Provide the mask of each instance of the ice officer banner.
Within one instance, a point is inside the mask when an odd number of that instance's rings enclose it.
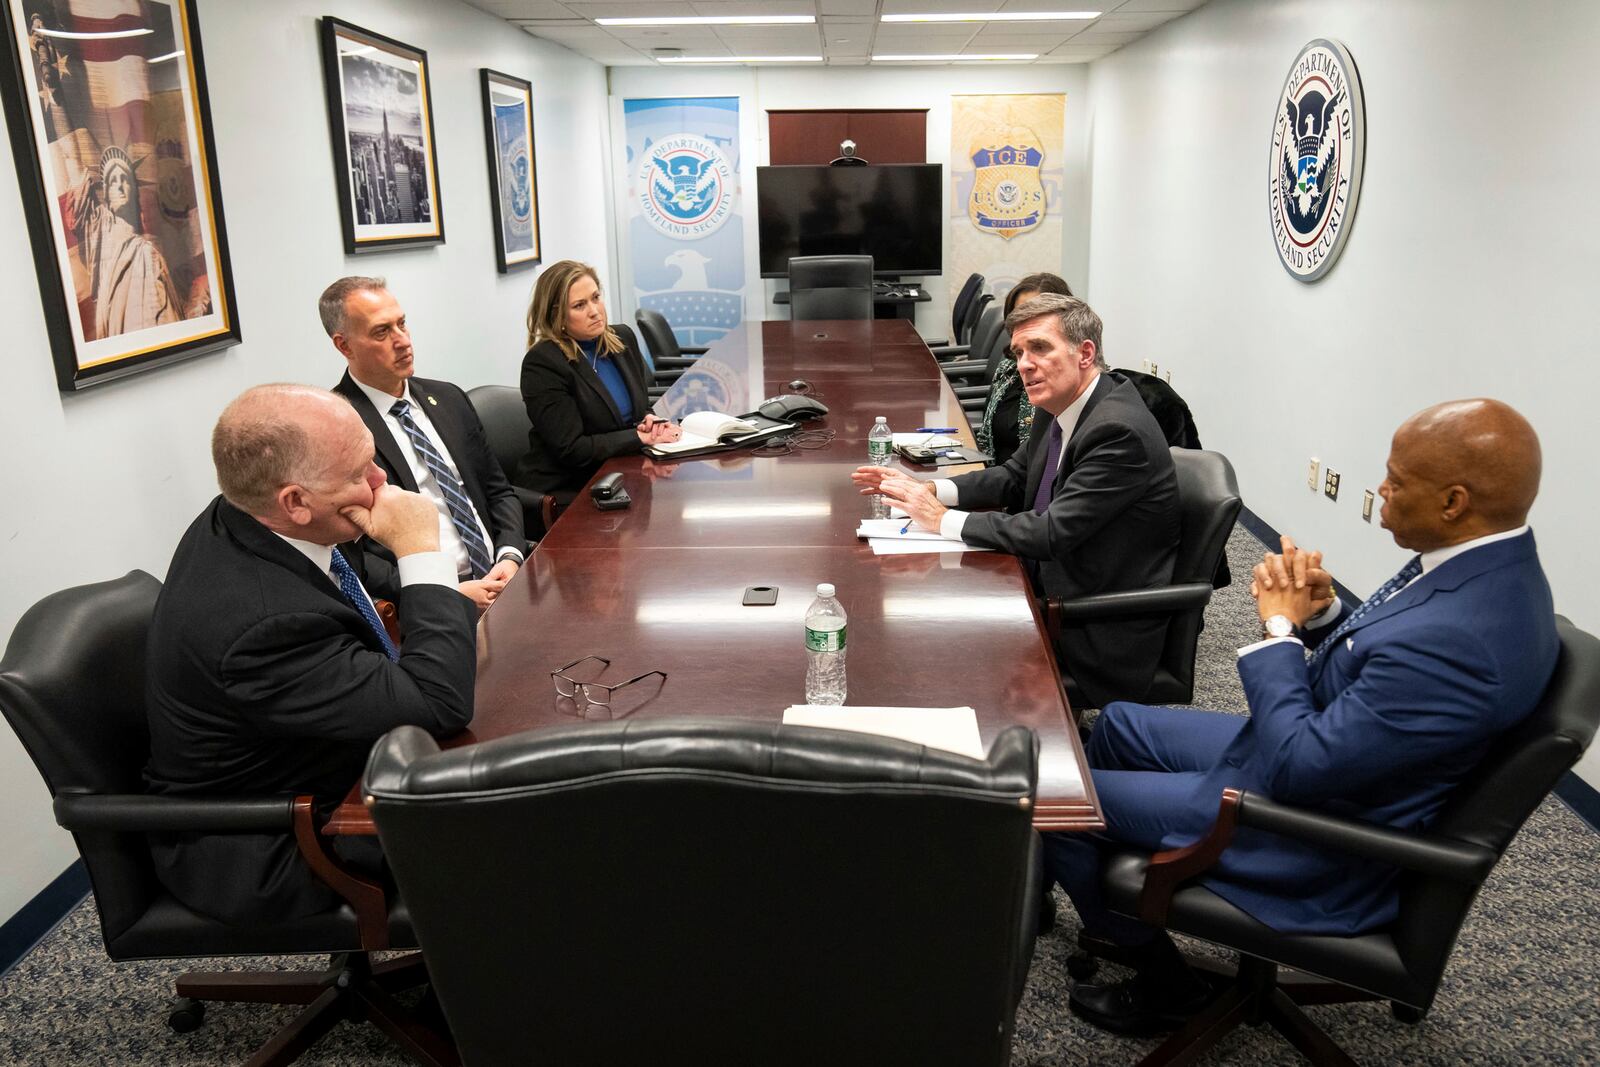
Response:
[[[970,273],[983,273],[998,300],[1023,276],[1038,271],[1061,272],[1063,255],[1063,220],[1058,208],[1064,177],[1064,138],[1065,96],[1061,94],[952,96],[952,201],[950,207],[952,242],[946,276],[953,299]]]
[[[633,99],[623,101],[628,182],[627,236],[636,306],[659,311],[672,326],[681,345],[707,345],[741,322],[745,281],[743,214],[739,193],[738,97]]]

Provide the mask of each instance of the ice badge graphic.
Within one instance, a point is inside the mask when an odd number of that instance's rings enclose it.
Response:
[[[1364,152],[1364,104],[1358,72],[1347,50],[1337,42],[1320,38],[1309,43],[1296,58],[1281,94],[1273,131],[1269,161],[1269,208],[1274,239],[1281,262],[1290,275],[1303,282],[1317,281],[1333,264],[1343,247],[1357,204]]]
[[[636,178],[636,195],[642,215],[658,230],[671,237],[693,239],[715,232],[727,220],[733,209],[733,181],[732,168],[724,155],[707,140],[688,134],[676,134],[658,140],[644,151],[642,164]]]
[[[1041,177],[1043,154],[1038,137],[1026,127],[1012,127],[988,143],[971,145],[970,157],[974,165],[974,182],[968,205],[969,216],[980,231],[995,234],[1007,240],[1038,227],[1046,212],[1046,199]]]

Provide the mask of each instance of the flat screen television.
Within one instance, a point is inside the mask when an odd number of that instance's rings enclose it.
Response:
[[[789,258],[810,255],[864,254],[873,256],[875,274],[882,276],[918,276],[942,274],[942,238],[945,190],[941,163],[855,166],[758,166],[756,175],[761,277],[787,278]]]

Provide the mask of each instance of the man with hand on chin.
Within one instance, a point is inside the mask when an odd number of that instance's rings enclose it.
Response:
[[[1071,598],[1097,593],[1166,586],[1172,578],[1180,526],[1177,484],[1167,440],[1133,385],[1107,367],[1101,349],[1102,322],[1085,302],[1069,296],[1045,293],[1020,305],[1005,319],[1027,400],[1050,417],[1034,419],[1030,440],[1003,465],[927,483],[894,468],[866,466],[851,475],[863,494],[882,493],[922,527],[979,546],[1010,552],[1024,560],[1036,591],[1047,597]],[[1063,627],[1058,656],[1088,706],[1144,697],[1154,676],[1167,624],[1165,618],[1130,618]]]
[[[435,506],[441,550],[454,559],[460,591],[485,611],[524,561],[527,546],[522,505],[489,447],[481,422],[463,390],[451,383],[414,377],[414,348],[406,315],[382,278],[350,276],[331,283],[319,298],[319,315],[329,337],[349,366],[334,389],[351,403],[374,438],[377,461],[391,484],[421,494]],[[395,592],[394,556],[382,543],[370,538],[360,541],[370,587],[387,597]]]
[[[1191,844],[1208,833],[1227,787],[1257,792],[1286,803],[1402,830],[1426,826],[1501,733],[1519,723],[1540,700],[1559,654],[1551,596],[1526,519],[1541,477],[1540,447],[1532,427],[1512,408],[1496,400],[1474,399],[1439,404],[1410,418],[1395,433],[1382,486],[1382,523],[1413,558],[1356,610],[1346,611],[1336,602],[1319,553],[1302,551],[1287,537],[1255,567],[1253,585],[1264,639],[1240,650],[1237,664],[1251,716],[1113,703],[1101,714],[1085,752],[1108,827],[1098,834],[1044,834],[1047,870],[1069,891],[1089,936],[1117,942],[1137,964],[1135,978],[1110,985],[1078,985],[1071,994],[1071,1010],[1102,1028],[1138,1035],[1176,1027],[1204,1005],[1208,994],[1165,933],[1108,910],[1100,888],[1104,856],[1124,845],[1151,852]],[[1201,883],[1277,932],[1350,936],[1381,928],[1397,916],[1396,869],[1259,831],[1241,830]]]
[[[147,653],[146,701],[152,751],[145,775],[153,793],[177,796],[313,795],[330,808],[359,780],[370,745],[394,726],[413,723],[442,736],[463,729],[473,716],[476,611],[457,589],[455,562],[439,549],[438,513],[427,499],[390,485],[374,460],[373,438],[349,404],[334,393],[297,384],[253,387],[226,407],[213,432],[212,451],[221,493],[189,527],[176,550],[154,612]],[[190,908],[227,922],[278,921],[321,911],[336,899],[304,865],[288,835],[152,835],[152,855],[162,884]],[[363,534],[386,547],[398,560],[398,606],[405,634],[398,647],[387,635],[353,564],[336,546]]]

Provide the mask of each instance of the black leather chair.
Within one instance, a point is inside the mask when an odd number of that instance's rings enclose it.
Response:
[[[792,320],[869,320],[873,318],[873,260],[871,256],[850,255],[794,257],[789,260],[790,309]]]
[[[1046,602],[1046,623],[1054,643],[1062,625],[1080,625],[1107,618],[1160,615],[1169,619],[1162,655],[1150,689],[1140,699],[1147,703],[1187,703],[1192,699],[1196,649],[1205,609],[1212,595],[1214,575],[1242,503],[1233,469],[1225,456],[1212,451],[1172,448],[1180,498],[1181,526],[1172,584],[1162,588],[1109,592],[1069,600],[1051,599]],[[1068,698],[1080,711],[1086,703],[1068,678]]]
[[[951,305],[951,336],[946,339],[930,339],[925,342],[937,351],[941,346],[961,346],[967,344],[981,307],[980,296],[986,296],[990,302],[994,296],[982,292],[986,284],[985,276],[974,272],[965,281]]]
[[[520,391],[514,387],[499,385],[483,385],[468,390],[467,395],[484,429],[488,445],[508,480],[512,479],[521,457],[527,453],[531,425]],[[526,534],[530,541],[538,541],[554,522],[560,510],[554,497],[512,484],[523,508]]]
[[[1020,726],[1000,734],[984,762],[869,735],[730,719],[661,718],[556,727],[441,753],[425,731],[400,727],[375,746],[363,781],[386,854],[414,917],[437,993],[467,1065],[761,1064],[765,1067],[887,1063],[973,1067],[1008,1063],[1014,1016],[1032,950],[1038,839],[1030,824],[1037,769],[1034,737]]]
[[[660,312],[646,308],[638,308],[634,317],[640,333],[651,354],[654,371],[654,381],[646,389],[652,398],[662,395],[694,362],[694,358],[706,351],[705,347],[681,347],[670,325]]]
[[[981,360],[981,335],[986,329],[991,331],[997,327],[986,326],[984,317],[992,311],[999,321],[1003,321],[1003,313],[1000,306],[989,293],[980,293],[971,301],[958,343],[948,345],[930,344],[930,350],[944,367],[954,366],[964,360],[974,359]]]
[[[176,979],[179,1000],[168,1021],[180,1033],[199,1027],[208,1000],[305,1005],[304,1010],[247,1062],[255,1067],[290,1063],[342,1018],[368,1019],[381,1027],[420,1063],[456,1063],[450,1043],[415,1025],[389,994],[426,979],[418,953],[371,964],[367,950],[415,946],[409,919],[400,905],[390,906],[380,886],[345,875],[322,851],[310,797],[264,796],[181,798],[145,795],[142,774],[150,750],[144,694],[146,643],[160,582],[137,569],[119,579],[65,590],[44,598],[19,619],[0,664],[0,707],[53,795],[56,820],[72,833],[89,874],[107,953],[114,960],[281,954],[332,954],[327,970],[191,973]],[[294,835],[313,870],[350,903],[305,918],[250,926],[230,926],[192,911],[172,897],[155,877],[146,834],[181,831]]]
[[[1009,336],[1003,325],[1004,316],[1000,305],[991,301],[984,304],[967,345],[944,350],[966,355],[972,358],[940,360],[940,370],[953,386],[979,386],[986,389],[985,375],[992,376],[997,339]]]
[[[1557,617],[1562,650],[1555,675],[1535,712],[1501,738],[1425,831],[1401,831],[1282,804],[1248,792],[1226,791],[1211,835],[1191,847],[1155,854],[1129,853],[1112,858],[1104,877],[1109,901],[1117,911],[1238,951],[1237,969],[1206,967],[1232,973],[1225,993],[1141,1062],[1145,1065],[1189,1063],[1241,1022],[1268,1022],[1315,1064],[1348,1067],[1355,1063],[1300,1010],[1300,1005],[1372,1000],[1390,1000],[1397,1018],[1416,1023],[1433,1003],[1455,941],[1477,893],[1523,823],[1590,744],[1600,721],[1600,641]],[[1237,826],[1283,835],[1399,868],[1399,917],[1389,928],[1353,937],[1279,934],[1190,880],[1203,873],[1225,850]],[[1282,966],[1329,980],[1322,982],[1278,976]]]

